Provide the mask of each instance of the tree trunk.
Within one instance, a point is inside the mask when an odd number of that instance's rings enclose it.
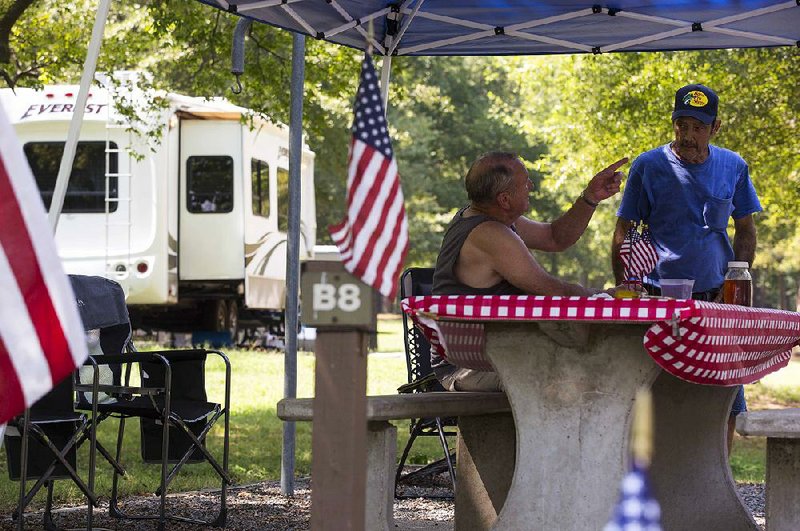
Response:
[[[0,65],[8,65],[7,69],[4,67],[0,67],[0,75],[6,82],[10,88],[14,88],[17,79],[16,72],[16,68],[12,63],[12,51],[10,47],[10,37],[11,31],[14,25],[24,12],[35,0],[14,0],[4,14],[0,15]]]

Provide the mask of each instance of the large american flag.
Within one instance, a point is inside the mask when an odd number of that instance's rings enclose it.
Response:
[[[642,280],[642,278],[652,272],[658,261],[658,255],[654,245],[651,239],[649,229],[643,225],[641,235],[637,226],[632,226],[627,232],[619,251],[620,258],[624,265],[624,274],[625,280],[633,279]]]
[[[398,284],[398,280],[408,248],[408,227],[400,181],[390,140],[377,78],[370,55],[365,55],[362,65],[360,83],[356,98],[348,165],[346,208],[344,219],[340,223],[329,228],[334,242],[337,246],[346,269],[388,297],[394,297]]]
[[[61,266],[42,201],[21,147],[1,105],[0,108],[0,425],[30,406],[83,362],[87,356],[87,345],[70,283]]]

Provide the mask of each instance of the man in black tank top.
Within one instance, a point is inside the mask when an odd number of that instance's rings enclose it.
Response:
[[[623,174],[617,170],[629,160],[625,157],[596,174],[567,212],[551,223],[533,221],[523,215],[530,210],[529,195],[532,185],[525,166],[516,154],[505,152],[490,152],[476,160],[467,173],[464,183],[471,203],[456,214],[446,231],[435,268],[432,294],[469,295],[513,294],[591,296],[599,291],[563,281],[547,273],[531,254],[530,249],[552,252],[563,251],[575,243],[584,232],[598,204],[619,191]],[[447,390],[487,391],[500,389],[497,374],[454,367],[433,353],[432,364],[435,374]]]

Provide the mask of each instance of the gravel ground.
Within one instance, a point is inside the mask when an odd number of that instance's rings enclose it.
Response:
[[[284,531],[309,529],[311,498],[309,479],[297,480],[294,497],[283,497],[280,493],[280,485],[276,482],[267,482],[235,487],[229,490],[227,529],[238,531]],[[425,496],[420,497],[396,499],[394,507],[395,527],[398,531],[404,530],[453,531],[453,500],[440,498],[451,494],[445,477],[439,477],[434,480],[403,488],[401,494]],[[170,509],[180,514],[210,518],[212,513],[211,507],[218,503],[218,491],[175,494],[168,497]],[[759,524],[764,530],[764,484],[738,484],[739,493]],[[94,529],[141,530],[157,529],[155,523],[113,520],[107,516],[107,502],[95,511]],[[61,507],[56,512],[56,523],[63,527],[85,527],[85,507]],[[131,513],[145,509],[153,511],[157,506],[156,497],[135,497],[125,500]],[[42,528],[41,512],[29,512],[26,516],[26,529],[34,530]],[[167,528],[171,530],[193,530],[214,528],[190,524],[171,522]],[[0,529],[8,530],[14,529],[11,518],[5,515],[0,517]]]

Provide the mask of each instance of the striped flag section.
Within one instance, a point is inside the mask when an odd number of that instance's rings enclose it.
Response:
[[[84,361],[88,353],[84,334],[71,286],[62,269],[42,201],[21,147],[4,111],[0,105],[0,295],[0,402],[0,425],[31,405]]]
[[[356,97],[355,110],[349,154],[346,205],[346,214],[340,223],[329,227],[332,238],[338,248],[345,268],[387,297],[394,298],[398,285],[398,280],[408,248],[408,227],[400,181],[391,145],[377,78],[370,55],[365,55],[362,65],[360,83]]]
[[[647,227],[642,227],[642,233],[640,234],[637,227],[633,226],[628,231],[620,248],[619,252],[620,258],[625,267],[624,272],[625,280],[634,279],[642,280],[642,278],[652,272],[658,261],[658,255]]]

